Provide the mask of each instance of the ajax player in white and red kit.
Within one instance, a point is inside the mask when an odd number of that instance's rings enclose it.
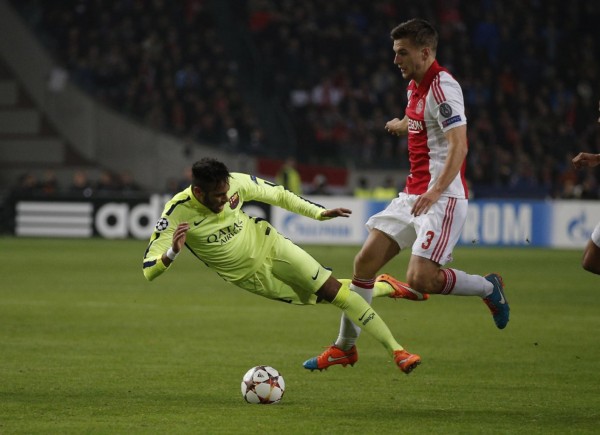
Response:
[[[371,302],[374,283],[384,281],[399,286],[404,285],[414,295],[413,300],[426,300],[429,294],[437,294],[481,297],[492,313],[496,326],[503,330],[509,321],[509,306],[504,294],[502,278],[496,273],[485,276],[471,275],[459,270],[442,267],[452,260],[452,251],[459,239],[466,218],[468,203],[468,191],[464,176],[467,151],[467,127],[462,90],[458,82],[435,59],[438,37],[436,30],[426,20],[414,19],[401,24],[392,30],[394,62],[399,68],[404,78],[410,81],[407,89],[408,103],[403,119],[396,118],[388,122],[384,128],[393,135],[408,135],[410,170],[405,189],[381,212],[371,217],[366,224],[370,234],[354,260],[354,272],[351,289]],[[353,364],[357,361],[356,340],[361,330],[343,316],[336,342],[320,355],[306,361],[303,366],[308,369],[322,369],[335,364]],[[401,251],[410,248],[412,253],[406,275],[407,283],[400,283],[386,273],[375,278],[379,270]]]

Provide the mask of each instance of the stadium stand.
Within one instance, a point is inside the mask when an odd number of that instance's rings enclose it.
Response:
[[[407,170],[406,141],[386,135],[382,126],[392,116],[402,116],[406,86],[393,65],[389,29],[411,17],[420,16],[433,22],[440,31],[439,60],[462,82],[467,109],[470,148],[467,173],[476,197],[499,196],[547,198],[582,195],[598,198],[599,170],[573,174],[569,162],[576,151],[600,152],[600,134],[596,125],[600,50],[597,25],[600,20],[600,4],[578,0],[572,2],[520,0],[466,2],[461,0],[410,2],[383,0],[348,2],[341,1],[187,0],[179,2],[130,0],[41,2],[34,0],[10,0],[30,26],[81,87],[102,102],[152,127],[235,152],[278,158],[294,153],[300,164],[325,164],[333,167]],[[570,182],[575,188],[563,189]]]

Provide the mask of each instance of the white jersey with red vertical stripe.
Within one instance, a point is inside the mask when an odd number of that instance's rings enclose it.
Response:
[[[447,130],[467,124],[464,108],[464,102],[462,90],[459,84],[447,70],[434,61],[424,76],[418,87],[412,79],[407,88],[408,103],[406,110],[406,115],[408,119],[408,144],[410,167],[410,172],[406,182],[405,193],[421,195],[425,193],[439,176],[447,159],[449,144],[444,134]],[[461,199],[468,198],[468,191],[464,175],[466,162],[463,162],[461,169],[455,178],[442,195]]]

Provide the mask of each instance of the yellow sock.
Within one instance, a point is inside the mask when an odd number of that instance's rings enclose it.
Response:
[[[393,290],[392,286],[385,282],[376,282],[373,289],[373,297],[389,296],[389,295],[393,293],[394,289]]]
[[[375,282],[373,290],[373,297],[377,297],[388,296],[393,293],[394,289],[388,283],[384,282]],[[353,280],[349,279],[338,279],[338,281],[342,283],[342,285],[346,284],[349,286]]]
[[[332,302],[332,304],[342,309],[348,318],[361,328],[365,330],[381,343],[388,351],[392,356],[394,351],[403,349],[403,347],[396,341],[391,332],[383,320],[363,298],[349,289],[348,282],[343,282],[336,297]]]

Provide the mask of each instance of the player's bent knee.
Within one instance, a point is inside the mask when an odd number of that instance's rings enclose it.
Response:
[[[584,270],[596,274],[600,274],[600,248],[596,246],[593,242],[590,242],[584,253],[581,264]]]
[[[332,276],[330,276],[316,293],[318,300],[324,300],[328,302],[332,302],[337,296],[338,292],[342,285],[339,281]]]
[[[584,270],[591,273],[600,275],[600,264],[597,263],[584,260],[583,262],[582,260],[582,266]]]

